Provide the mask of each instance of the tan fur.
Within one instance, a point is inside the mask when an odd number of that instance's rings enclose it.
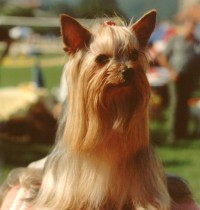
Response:
[[[33,193],[32,205],[34,210],[126,210],[168,210],[170,201],[162,168],[155,156],[149,142],[148,119],[148,104],[150,96],[150,88],[144,71],[148,65],[144,47],[155,25],[155,11],[152,11],[134,25],[126,26],[113,26],[102,24],[89,31],[80,25],[69,16],[61,16],[61,28],[65,49],[69,54],[69,60],[65,68],[68,87],[68,96],[65,111],[60,126],[57,144],[45,163],[40,190]],[[127,67],[133,69],[131,83],[126,84],[121,72]],[[108,55],[109,59],[105,64],[99,63],[95,60],[101,54]],[[137,59],[132,60],[131,54],[135,50],[140,53]],[[140,39],[136,34],[141,34],[145,26],[145,38]]]

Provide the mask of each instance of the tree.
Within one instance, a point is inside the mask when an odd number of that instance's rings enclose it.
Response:
[[[17,6],[6,4],[1,8],[0,12],[2,14],[0,15],[11,16],[21,16],[30,17],[34,16],[34,8],[28,7],[23,7]]]
[[[49,9],[48,11],[52,14],[57,16],[62,13],[64,13],[70,15],[74,17],[75,16],[74,7],[72,5],[65,2],[60,2],[58,1],[54,3],[53,4]]]
[[[125,18],[125,15],[118,6],[116,0],[82,0],[75,8],[75,13],[77,17],[88,18],[100,17],[105,16],[112,16],[116,14],[116,13],[124,16]]]

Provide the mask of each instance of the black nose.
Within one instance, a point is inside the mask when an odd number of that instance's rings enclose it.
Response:
[[[121,73],[122,73],[123,78],[125,81],[126,82],[131,82],[133,77],[133,68],[129,68],[127,67],[123,69]]]

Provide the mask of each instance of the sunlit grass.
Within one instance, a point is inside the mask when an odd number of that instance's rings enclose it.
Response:
[[[156,151],[161,160],[162,160],[166,173],[174,174],[183,178],[187,181],[194,195],[195,199],[199,202],[200,202],[200,178],[199,180],[200,172],[199,162],[200,146],[200,140],[195,140],[197,141],[183,141],[179,142],[176,146],[166,146],[168,145],[156,147]]]
[[[26,57],[20,58],[19,56],[19,59],[23,60],[23,65],[20,64],[20,62],[16,62],[16,66],[10,66],[6,64],[1,65],[0,68],[0,87],[11,86],[16,86],[22,83],[30,82],[34,81],[34,76],[33,78],[34,71],[34,67],[36,59],[35,57],[31,58],[24,58]],[[39,60],[39,66],[41,70],[43,76],[45,87],[50,90],[51,88],[59,85],[60,79],[64,64],[66,58],[62,57],[57,59],[58,55],[53,55],[55,56],[54,58],[52,54],[48,55],[44,55],[38,56],[37,60]]]

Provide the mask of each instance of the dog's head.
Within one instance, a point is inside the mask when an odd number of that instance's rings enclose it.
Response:
[[[68,118],[71,113],[75,125],[79,126],[83,141],[88,136],[94,138],[96,134],[107,135],[109,130],[125,130],[129,124],[135,122],[143,115],[146,110],[150,95],[150,88],[145,73],[148,62],[145,53],[146,44],[155,26],[156,16],[156,12],[153,10],[146,14],[134,24],[127,26],[119,26],[111,21],[105,22],[89,30],[84,27],[70,16],[65,15],[61,15],[61,32],[65,46],[64,50],[69,54],[69,60],[66,68],[66,72],[69,89],[68,106]],[[77,126],[76,136],[79,131]]]

